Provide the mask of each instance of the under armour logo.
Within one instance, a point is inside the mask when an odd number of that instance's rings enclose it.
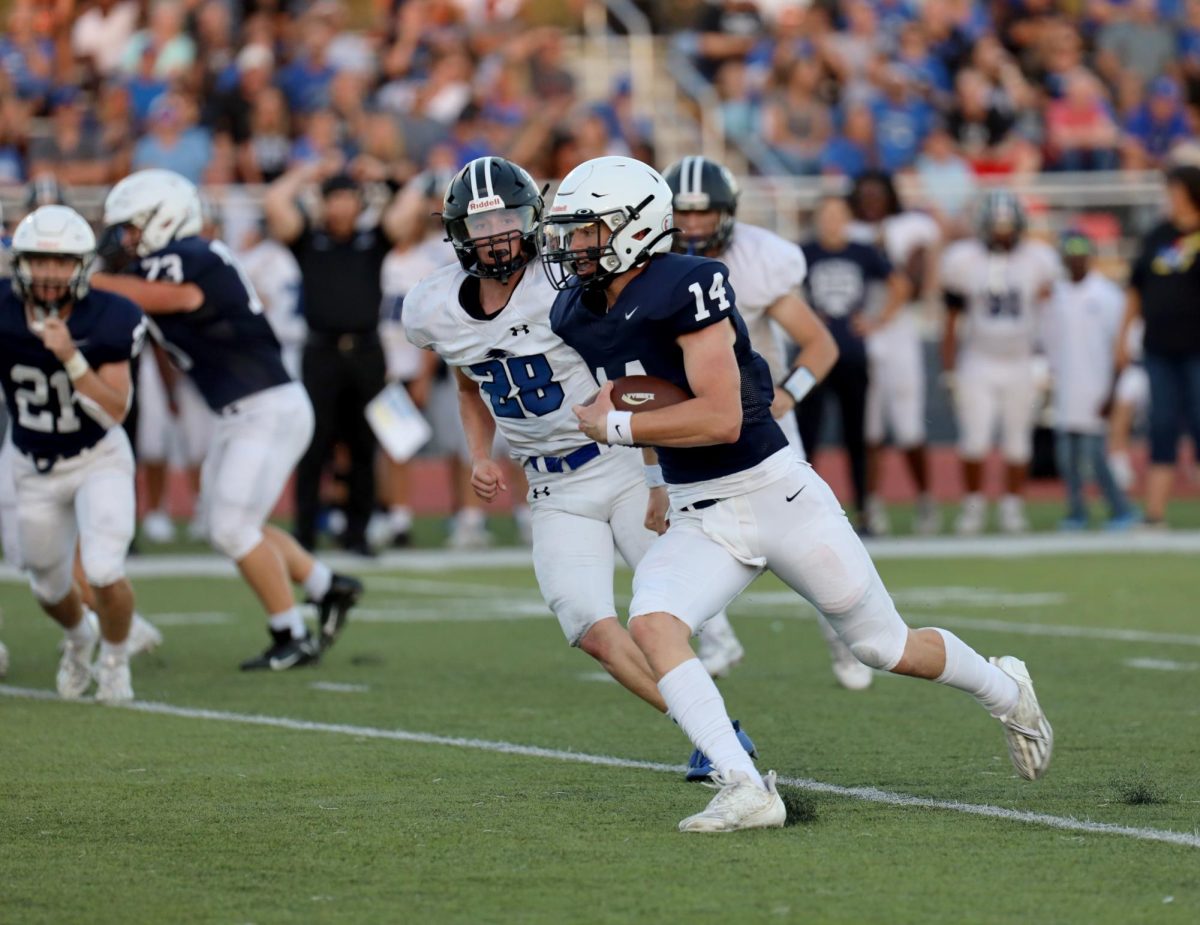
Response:
[[[544,487],[540,488],[536,487],[532,489],[532,498],[536,500],[543,497],[547,497],[550,493],[549,487]]]
[[[515,337],[524,334],[530,333],[530,328],[526,323],[510,327],[511,336]]]

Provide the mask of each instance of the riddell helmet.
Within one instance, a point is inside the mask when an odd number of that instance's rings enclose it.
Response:
[[[663,175],[673,194],[673,208],[675,212],[712,210],[718,212],[718,221],[715,231],[708,238],[690,239],[680,234],[675,239],[674,248],[677,252],[693,254],[722,253],[728,246],[733,234],[738,200],[740,189],[732,173],[722,164],[702,156],[688,156],[670,166]]]
[[[38,208],[23,219],[14,232],[11,248],[13,292],[16,296],[33,307],[38,318],[56,314],[67,304],[81,300],[89,292],[89,271],[96,249],[96,238],[88,222],[71,208],[59,205],[49,205]],[[53,284],[35,277],[30,259],[39,256],[69,257],[75,261],[75,265],[60,294],[49,296],[38,292]]]
[[[1025,231],[1026,225],[1025,213],[1017,196],[1009,190],[996,189],[986,193],[979,207],[978,220],[979,235],[990,251],[1009,251],[1016,247]]]
[[[550,282],[559,291],[580,286],[603,289],[617,276],[645,263],[654,255],[670,251],[673,232],[671,190],[658,171],[643,162],[625,156],[607,156],[590,160],[573,169],[560,184],[549,213],[542,223],[542,259]],[[600,244],[600,222],[611,232],[607,241]]]
[[[447,235],[465,272],[475,277],[507,280],[537,256],[537,232],[543,209],[542,196],[530,174],[516,164],[501,157],[482,157],[472,161],[456,174],[446,189],[443,202],[442,219]]]
[[[201,204],[196,186],[181,175],[168,170],[155,168],[139,171],[122,180],[114,186],[105,200],[103,220],[105,226],[99,251],[106,261],[119,263],[121,258],[144,257],[159,251],[175,240],[200,234],[203,222]],[[127,225],[141,231],[136,244],[128,244]]]

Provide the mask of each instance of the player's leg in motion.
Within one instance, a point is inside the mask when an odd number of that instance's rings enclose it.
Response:
[[[130,658],[153,651],[163,643],[162,632],[134,609],[127,642],[127,650]],[[84,611],[84,617],[97,634],[100,629],[98,611],[97,594],[89,582],[83,563],[81,548],[77,543],[73,566],[73,575],[76,586],[79,590]]]
[[[833,493],[813,472],[799,471],[794,477],[755,492],[752,498],[755,518],[771,570],[825,614],[861,662],[880,670],[931,680],[968,692],[1004,726],[1012,759],[1020,775],[1032,781],[1045,773],[1050,761],[1053,739],[1052,729],[1040,709],[1025,664],[1010,656],[986,660],[950,631],[938,628],[910,629],[900,617],[867,552],[841,512]],[[802,488],[788,519],[780,518],[777,494]]]
[[[672,527],[657,540],[635,571],[630,633],[649,663],[669,713],[697,749],[709,757],[719,791],[705,811],[682,821],[681,831],[719,831],[783,825],[786,813],[774,786],[773,771],[763,779],[736,733],[719,689],[690,648],[689,638],[714,612],[724,607],[760,573],[762,567],[747,557],[743,562],[704,533],[700,511],[672,511]]]
[[[313,662],[319,657],[321,644],[331,644],[344,621],[347,611],[361,593],[361,585],[353,579],[334,576],[327,566],[305,553],[299,544],[276,529],[264,526],[294,466],[303,453],[312,431],[312,412],[307,397],[295,383],[263,391],[238,404],[238,411],[219,420],[203,473],[202,498],[206,508],[204,517],[213,547],[233,559],[265,609],[273,644],[263,653],[242,663],[243,670],[266,668],[281,670]],[[299,610],[291,584],[292,580],[302,583],[321,608],[321,643],[311,638]]]
[[[142,520],[142,534],[147,541],[158,544],[172,542],[175,537],[175,527],[165,509],[165,501],[171,438],[178,426],[170,413],[166,389],[159,370],[153,347],[145,351],[138,361],[137,380],[138,415],[136,436],[138,465],[142,472],[148,505]]]

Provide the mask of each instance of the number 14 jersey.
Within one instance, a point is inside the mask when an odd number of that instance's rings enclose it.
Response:
[[[477,282],[454,263],[427,275],[406,297],[401,318],[409,341],[421,348],[430,349],[478,384],[481,395],[516,457],[561,456],[590,442],[579,429],[571,407],[588,399],[598,390],[598,384],[581,357],[551,330],[549,315],[556,294],[537,261],[527,266],[506,307],[488,319],[469,309]]]

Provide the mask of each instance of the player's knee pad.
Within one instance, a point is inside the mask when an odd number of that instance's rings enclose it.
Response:
[[[1007,463],[1013,465],[1024,465],[1029,463],[1032,457],[1032,449],[1033,437],[1031,424],[1029,428],[1024,429],[1014,428],[1012,433],[1006,433],[1003,440],[1002,449],[1003,460]]]
[[[207,530],[210,543],[214,548],[234,561],[239,561],[252,551],[263,539],[263,535],[261,525],[248,517],[245,511],[235,508],[220,508],[213,506],[208,509]]]
[[[46,604],[53,605],[62,601],[71,591],[73,584],[73,562],[69,557],[47,568],[29,568],[29,579],[32,592],[36,599]]]
[[[873,580],[854,603],[844,611],[837,613],[822,611],[858,660],[872,668],[891,670],[901,659],[907,642],[908,628],[898,613],[890,596],[878,576],[873,576]]]
[[[88,584],[94,587],[106,587],[115,583],[125,577],[125,560],[129,543],[129,537],[114,535],[109,536],[94,534],[85,538],[80,545],[80,556],[82,568]]]

